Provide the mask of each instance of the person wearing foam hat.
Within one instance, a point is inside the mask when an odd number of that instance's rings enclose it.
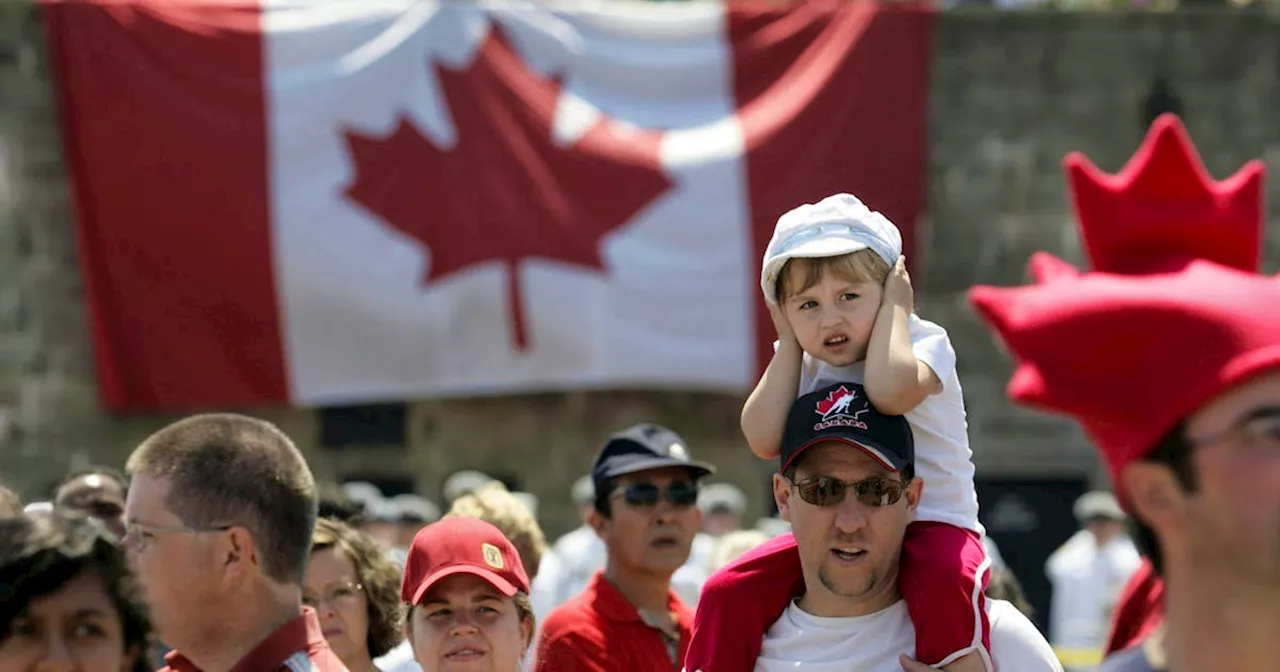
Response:
[[[804,204],[781,216],[762,260],[761,289],[779,335],[774,356],[742,408],[740,428],[755,456],[775,460],[788,412],[796,397],[837,381],[862,383],[872,404],[881,412],[905,416],[915,433],[918,473],[928,485],[905,544],[901,587],[919,635],[916,649],[921,661],[951,672],[990,671],[989,628],[982,606],[992,561],[986,555],[968,437],[965,404],[954,348],[944,327],[915,315],[914,294],[902,254],[902,237],[894,224],[851,194],[835,194],[813,204]],[[753,632],[774,622],[794,596],[784,592],[791,580],[761,584],[743,583],[737,587],[755,599],[744,601],[737,621]],[[734,648],[716,640],[700,641],[696,631],[690,655],[695,665],[716,664],[726,669],[742,669],[758,652],[759,638],[745,637]],[[799,577],[800,567],[791,549],[778,545],[775,556],[757,561],[771,564],[770,575]]]
[[[1280,441],[1280,278],[1260,275],[1263,164],[1255,161],[1220,183],[1208,175],[1179,119],[1168,114],[1156,119],[1142,146],[1118,175],[1104,174],[1078,153],[1067,158],[1074,207],[1091,269],[1081,270],[1043,252],[1032,258],[1034,285],[1015,288],[974,287],[969,296],[983,319],[993,327],[1018,365],[1007,391],[1019,403],[1073,417],[1104,456],[1119,501],[1135,519],[1137,534],[1164,583],[1164,620],[1158,662],[1149,646],[1121,653],[1103,664],[1106,670],[1146,670],[1165,665],[1173,672],[1280,669]]]
[[[423,672],[449,672],[455,670],[494,672],[519,672],[535,630],[535,620],[529,598],[530,584],[516,549],[495,526],[476,517],[446,517],[419,530],[407,555],[400,597],[409,606],[404,633]]]
[[[759,653],[729,665],[716,658],[684,661],[688,672],[756,671],[881,672],[931,668],[903,658],[915,655],[917,643],[914,618],[899,588],[905,540],[927,484],[916,475],[915,442],[910,424],[901,416],[883,415],[870,404],[862,384],[836,383],[799,398],[791,407],[781,445],[778,472],[773,476],[774,496],[781,516],[792,524],[794,537],[789,549],[802,567],[799,580],[757,559],[771,555],[779,542],[770,541],[730,563],[707,586],[698,607],[696,637],[735,649],[744,640],[755,639]],[[1044,637],[1018,609],[1006,601],[986,600],[983,605],[990,628],[994,668],[1019,672],[1061,672],[1061,667]],[[777,582],[797,596],[763,633],[747,628],[738,617],[755,597],[732,584],[760,585]]]
[[[693,539],[701,524],[701,513],[696,507],[700,479],[715,472],[713,465],[693,460],[682,438],[668,428],[644,422],[611,435],[593,464],[592,475],[595,502],[590,524],[605,545],[607,558],[603,571],[596,571],[586,589],[547,615],[539,638],[535,670],[542,672],[668,672],[679,667],[688,645],[693,615],[674,587],[673,577],[689,559]]]

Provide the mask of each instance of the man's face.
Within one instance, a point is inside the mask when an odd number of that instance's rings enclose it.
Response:
[[[697,491],[695,482],[686,468],[671,467],[640,472],[619,477],[610,497],[612,515],[608,518],[593,513],[592,524],[608,548],[613,562],[629,570],[648,574],[669,576],[685,563],[689,556],[693,539],[701,525],[701,512],[695,507]],[[659,494],[656,502],[652,496],[656,487]]]
[[[818,506],[802,499],[797,486],[812,478],[824,477],[850,483],[876,477],[898,482],[902,475],[888,470],[859,448],[838,442],[826,442],[806,450],[796,470],[795,485],[779,474],[774,477],[775,498],[782,518],[790,522],[798,545],[806,584],[806,593],[801,606],[814,615],[828,617],[866,615],[889,605],[896,597],[897,568],[906,527],[912,521],[922,487],[921,480],[915,479],[897,502],[880,506],[869,506],[861,502],[850,486],[841,502],[831,506]]]
[[[154,625],[163,641],[176,649],[188,645],[202,630],[200,617],[227,618],[207,608],[215,603],[218,585],[214,534],[186,532],[182,521],[168,508],[167,501],[170,491],[170,481],[141,475],[134,476],[125,504],[124,517],[129,530],[124,540],[130,566],[139,580]]]
[[[1218,568],[1251,583],[1280,587],[1280,369],[1253,380],[1223,394],[1187,419],[1186,434],[1194,447],[1192,462],[1197,478],[1198,489],[1184,498],[1185,540],[1190,562],[1197,566]]]

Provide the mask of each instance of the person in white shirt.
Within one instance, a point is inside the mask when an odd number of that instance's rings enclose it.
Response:
[[[1125,529],[1126,517],[1114,495],[1109,492],[1099,491],[1087,493],[1075,502],[1074,513],[1082,528],[1052,554],[1046,564],[1046,574],[1053,586],[1053,597],[1050,615],[1050,640],[1067,670],[1082,672],[1094,669],[1101,660],[1113,609],[1123,587],[1141,564],[1141,555]]]
[[[714,672],[725,668],[715,654],[716,647],[732,651],[719,659],[737,659],[752,639],[760,645],[751,668],[758,672],[912,672],[932,669],[911,659],[915,654],[915,628],[898,587],[902,543],[927,485],[915,475],[913,430],[902,416],[883,415],[870,405],[860,384],[838,383],[799,398],[791,408],[781,444],[779,472],[774,476],[774,494],[781,516],[792,524],[796,558],[804,580],[799,595],[765,633],[744,631],[735,614],[751,596],[741,588],[778,579],[752,570],[751,556],[772,553],[782,538],[769,541],[723,569],[707,582],[694,626],[695,636],[710,644],[699,654],[691,650],[685,661],[686,672]],[[1023,614],[1006,601],[986,600],[992,662],[998,672],[1061,672],[1062,668],[1046,640]],[[842,407],[839,414],[830,412],[836,402]]]

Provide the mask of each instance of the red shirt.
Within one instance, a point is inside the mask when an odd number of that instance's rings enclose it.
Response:
[[[646,622],[638,611],[601,572],[597,572],[585,590],[551,612],[541,627],[534,672],[671,672],[679,669],[688,645],[694,615],[672,590],[668,594],[668,608],[675,617],[679,632],[678,640]]]
[[[314,610],[305,606],[301,615],[279,627],[236,663],[230,672],[347,672],[347,668],[329,648]],[[202,672],[199,668],[178,651],[172,651],[165,656],[166,667],[158,672]]]

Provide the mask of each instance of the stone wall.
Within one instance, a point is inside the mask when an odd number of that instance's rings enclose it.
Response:
[[[1167,78],[1212,172],[1221,178],[1253,157],[1265,157],[1274,170],[1280,157],[1280,43],[1275,19],[1253,13],[1105,14],[997,13],[978,11],[940,15],[932,83],[929,217],[917,277],[921,312],[950,328],[957,347],[980,474],[1022,477],[1098,474],[1097,461],[1078,431],[1061,420],[1013,407],[1003,397],[1011,366],[962,299],[972,283],[1023,283],[1025,262],[1033,251],[1043,248],[1080,263],[1081,252],[1064,197],[1061,159],[1068,150],[1081,149],[1105,170],[1114,171],[1129,157],[1145,129],[1144,103],[1158,75]],[[94,462],[117,464],[139,440],[172,418],[108,418],[98,408],[53,98],[38,14],[29,4],[0,5],[0,476],[34,498],[67,468]],[[307,450],[321,477],[417,477],[416,488],[433,497],[442,477],[456,468],[473,467],[523,474],[523,486],[542,497],[541,516],[552,534],[573,524],[566,488],[587,467],[592,453],[607,432],[639,420],[661,421],[685,435],[697,455],[721,465],[721,477],[746,487],[758,514],[764,512],[768,466],[748,457],[736,430],[740,398],[721,395],[649,392],[613,392],[410,403],[406,423],[407,446],[322,447],[317,413],[291,409],[257,409],[255,413],[277,422]],[[1266,269],[1280,268],[1280,231],[1274,178],[1268,186],[1271,227]]]

